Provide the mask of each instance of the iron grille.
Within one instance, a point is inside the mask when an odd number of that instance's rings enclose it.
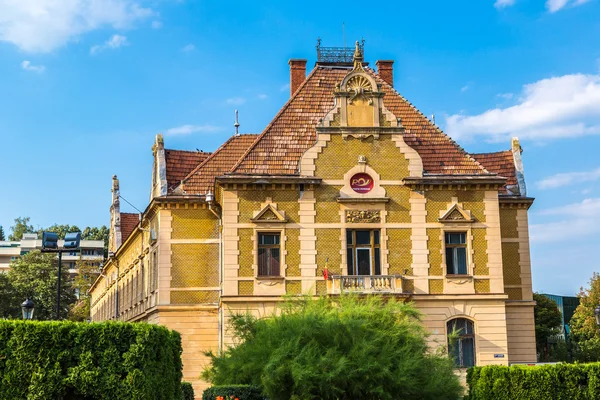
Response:
[[[319,39],[316,47],[317,51],[317,62],[322,63],[333,63],[352,64],[355,50],[355,47],[325,47],[321,46],[321,39]],[[359,48],[362,55],[364,56],[364,38],[359,44]]]

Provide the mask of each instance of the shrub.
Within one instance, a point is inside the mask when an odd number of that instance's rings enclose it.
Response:
[[[225,386],[214,386],[207,389],[203,392],[202,400],[216,400],[221,397],[225,400],[237,399],[242,400],[265,400],[265,398],[257,387],[249,385],[229,385]]]
[[[517,365],[509,367],[499,366],[473,367],[467,371],[467,383],[469,387],[469,392],[465,399],[472,400],[513,400],[582,399],[595,399],[600,398],[600,362],[591,364],[561,364],[534,366],[523,366]]]
[[[425,400],[456,400],[462,393],[462,387],[453,372],[453,362],[445,355],[431,353],[427,343],[425,329],[420,322],[420,314],[412,305],[391,299],[372,296],[368,297],[344,296],[334,299],[329,298],[289,300],[282,307],[281,314],[259,320],[249,315],[234,315],[231,320],[238,345],[217,356],[210,353],[211,365],[202,376],[214,385],[251,384],[259,388],[265,396],[272,400],[306,399],[339,400],[361,399],[366,400],[418,399]]]
[[[182,400],[194,400],[195,396],[194,397],[194,392],[192,384],[188,382],[183,382],[181,383],[182,395]]]
[[[156,325],[117,322],[91,323],[20,321],[0,321],[0,400],[41,399],[152,399],[179,400],[181,396],[181,340],[178,333]]]

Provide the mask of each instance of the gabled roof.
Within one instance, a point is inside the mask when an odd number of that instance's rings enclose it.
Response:
[[[120,213],[121,223],[121,243],[125,243],[127,239],[132,233],[138,225],[140,220],[140,215],[136,213]]]
[[[275,175],[291,175],[299,173],[299,162],[304,152],[316,143],[316,127],[319,122],[334,105],[334,88],[351,70],[347,68],[331,67],[317,65],[299,88],[233,169],[232,174]],[[384,105],[401,120],[406,130],[404,136],[406,143],[417,151],[422,158],[425,174],[487,174],[488,172],[476,161],[387,83],[380,78],[373,70],[366,68],[368,72],[373,75],[384,93]]]
[[[489,171],[507,179],[506,183],[501,191],[505,193],[508,187],[517,185],[516,171],[512,151],[509,150],[491,153],[470,154],[475,159]]]
[[[214,192],[214,186],[215,178],[229,172],[259,135],[253,134],[242,134],[244,135],[233,136],[195,168],[184,178],[178,188],[183,190],[187,194],[204,194],[210,191]]]
[[[192,170],[209,157],[211,153],[199,151],[189,151],[165,149],[166,173],[167,183],[169,191],[174,187],[180,184],[180,183]]]

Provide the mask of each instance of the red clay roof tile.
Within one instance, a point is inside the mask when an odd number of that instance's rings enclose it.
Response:
[[[139,214],[133,213],[121,213],[121,238],[123,244],[139,224]]]
[[[517,185],[516,171],[512,151],[508,150],[507,151],[503,151],[491,153],[486,153],[472,154],[470,155],[489,171],[507,179],[505,186],[501,192],[506,192],[506,187]]]
[[[211,153],[198,151],[189,151],[165,149],[166,173],[167,183],[169,191],[176,186],[180,184],[183,179],[195,168],[209,157]]]

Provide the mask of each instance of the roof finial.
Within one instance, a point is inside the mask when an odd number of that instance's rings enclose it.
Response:
[[[235,121],[234,125],[236,133],[235,131],[235,134],[237,136],[239,136],[239,127],[240,125],[238,119],[238,111],[236,108],[235,113]]]
[[[354,70],[362,70],[362,63],[364,60],[361,47],[359,41],[356,41],[354,56]]]
[[[431,118],[434,125],[435,123],[435,113],[432,113]]]

